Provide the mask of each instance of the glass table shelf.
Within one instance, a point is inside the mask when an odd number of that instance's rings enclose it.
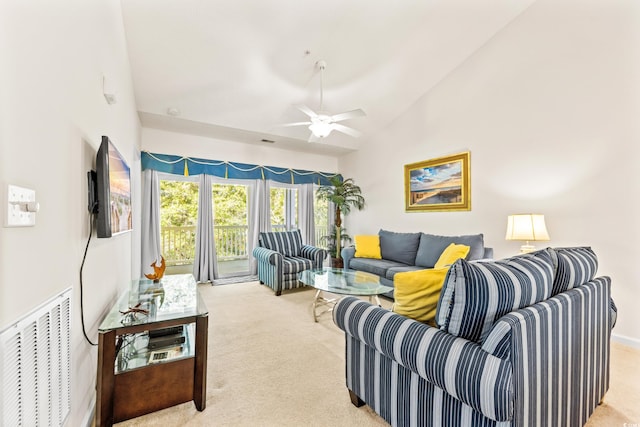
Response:
[[[196,316],[206,315],[208,311],[197,290],[197,285],[192,275],[188,274],[166,276],[157,283],[147,279],[133,280],[128,291],[124,292],[106,316],[99,327],[100,333],[138,325],[148,325],[162,321],[175,320]]]

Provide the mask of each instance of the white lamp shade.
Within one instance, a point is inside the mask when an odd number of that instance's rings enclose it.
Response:
[[[315,122],[308,127],[315,136],[321,138],[327,137],[331,132],[333,130],[332,125],[321,122]]]
[[[331,117],[324,114],[320,114],[317,116],[311,118],[311,125],[308,127],[315,136],[321,138],[327,137],[333,129]]]
[[[540,214],[516,214],[508,216],[508,222],[507,227],[506,240],[537,241],[546,241],[550,239],[545,223],[544,215]]]

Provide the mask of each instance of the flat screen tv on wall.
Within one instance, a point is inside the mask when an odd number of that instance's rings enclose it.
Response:
[[[95,197],[93,212],[97,211],[96,219],[97,237],[106,238],[132,230],[131,188],[130,169],[124,158],[107,136],[102,136],[101,144],[97,153],[96,162]]]

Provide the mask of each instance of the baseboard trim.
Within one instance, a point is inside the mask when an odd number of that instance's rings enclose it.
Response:
[[[614,341],[627,346],[640,349],[640,339],[625,336],[617,334],[612,334],[611,337],[612,341]]]

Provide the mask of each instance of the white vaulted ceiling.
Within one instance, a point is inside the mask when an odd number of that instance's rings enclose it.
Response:
[[[263,138],[275,140],[276,147],[336,155],[366,146],[367,139],[389,124],[530,5],[534,0],[227,0],[121,0],[137,105],[143,126],[196,134],[238,142],[261,144]],[[319,59],[327,62],[324,78],[324,109],[332,114],[358,108],[364,109],[368,116],[342,122],[364,133],[357,139],[335,132],[318,143],[308,143],[309,130],[305,127],[281,127],[277,125],[308,119],[294,105],[305,104],[314,109],[319,108],[320,80],[315,64]],[[167,115],[168,108],[178,108],[180,116]]]

